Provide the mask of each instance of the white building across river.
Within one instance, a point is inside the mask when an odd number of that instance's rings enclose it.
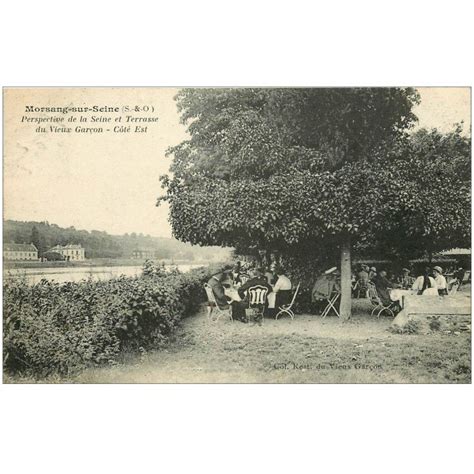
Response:
[[[77,261],[81,260],[85,260],[85,249],[81,245],[73,244],[69,244],[64,246],[57,245],[49,250],[49,252],[53,252],[61,254],[65,260]]]
[[[3,249],[3,256],[4,260],[38,260],[38,251],[34,244],[21,244],[11,243],[9,244],[4,244]]]

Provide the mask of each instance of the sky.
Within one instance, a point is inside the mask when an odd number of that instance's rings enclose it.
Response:
[[[77,229],[102,230],[112,234],[121,234],[134,232],[166,237],[171,236],[167,206],[154,206],[161,192],[159,176],[168,172],[171,158],[165,156],[167,148],[186,139],[186,127],[179,123],[179,117],[173,98],[178,90],[170,88],[64,88],[22,89],[6,88],[4,92],[4,219],[47,221],[66,227],[73,226]],[[147,133],[108,132],[104,134],[70,133],[36,133],[36,124],[21,122],[23,116],[39,117],[49,115],[38,113],[24,113],[27,105],[48,107],[70,105],[78,106],[93,105],[116,107],[153,106],[155,113],[138,112],[134,117],[159,116],[158,123],[149,124]],[[420,120],[417,127],[436,128],[444,132],[452,130],[455,123],[464,121],[466,131],[470,130],[470,88],[418,88],[422,103],[413,110]],[[101,123],[88,126],[112,127],[117,124],[108,125]],[[68,124],[74,128],[83,124]],[[100,114],[87,113],[90,121],[91,116]]]

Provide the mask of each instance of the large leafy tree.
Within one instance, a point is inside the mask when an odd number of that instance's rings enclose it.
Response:
[[[350,254],[352,245],[365,249],[391,243],[391,248],[397,248],[397,240],[433,233],[439,236],[435,246],[449,235],[449,222],[428,228],[420,222],[426,214],[416,203],[422,202],[427,168],[418,163],[417,156],[424,155],[437,174],[438,169],[422,151],[414,155],[416,144],[410,141],[406,132],[416,120],[411,108],[419,99],[415,90],[408,88],[345,89],[184,89],[176,97],[183,124],[188,122],[190,139],[168,150],[174,157],[170,176],[161,177],[167,194],[162,198],[170,203],[170,219],[174,234],[179,239],[200,245],[217,245],[277,250],[282,253],[305,253],[312,247],[329,253],[338,248],[341,256],[342,283],[341,316],[350,318]],[[441,201],[431,193],[433,207]]]
[[[390,161],[387,167],[392,172],[392,182],[396,183],[397,191],[392,202],[387,203],[387,208],[390,212],[390,225],[378,232],[376,246],[369,247],[369,251],[406,260],[413,257],[431,257],[434,252],[455,247],[470,247],[471,223],[471,161],[470,157],[471,139],[462,134],[462,126],[458,124],[452,132],[443,134],[435,129],[428,131],[423,129],[416,132],[406,141],[392,149],[389,156]]]

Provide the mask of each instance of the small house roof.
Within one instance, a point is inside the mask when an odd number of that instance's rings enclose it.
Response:
[[[64,246],[58,245],[57,245],[50,249],[49,251],[55,251],[71,249],[83,249],[82,245],[78,244],[69,244]]]
[[[35,244],[27,244],[7,243],[9,244],[4,244],[4,248],[3,246],[4,251],[24,251],[33,252],[37,251],[37,248],[33,245]]]

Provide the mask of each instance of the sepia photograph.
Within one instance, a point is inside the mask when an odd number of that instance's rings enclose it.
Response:
[[[3,88],[3,384],[467,384],[471,384],[471,87],[15,87]]]
[[[467,2],[360,1],[224,2],[83,1],[79,4],[25,1],[1,3],[2,148],[2,285],[0,413],[1,470],[9,474],[159,473],[253,473],[393,474],[467,472],[472,464],[473,389],[472,378],[472,36],[472,5]]]

